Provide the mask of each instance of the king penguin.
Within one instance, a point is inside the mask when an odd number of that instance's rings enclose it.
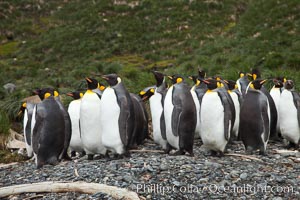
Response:
[[[35,91],[35,95],[36,93],[40,98],[42,100],[47,97],[50,96],[54,96],[54,98],[56,101],[60,109],[60,110],[64,117],[65,129],[65,134],[64,149],[63,153],[61,155],[60,159],[62,158],[67,160],[71,160],[71,159],[68,155],[68,150],[71,138],[72,133],[71,124],[71,120],[69,115],[66,109],[60,99],[59,93],[55,90],[52,88],[45,88],[41,90],[39,90],[39,89]]]
[[[83,93],[79,92],[80,91],[76,91],[74,92],[68,93],[65,95],[72,97],[74,100],[70,102],[69,106],[68,107],[68,112],[71,120],[72,128],[72,135],[69,146],[71,151],[71,157],[72,157],[76,156],[76,152],[85,154],[84,153],[83,145],[82,143],[80,129],[80,123],[79,125],[80,117],[80,112],[81,98],[83,97]]]
[[[150,107],[152,122],[153,134],[153,138],[154,142],[160,145],[163,150],[167,153],[170,151],[170,146],[167,141],[166,134],[165,124],[165,120],[163,112],[164,109],[163,106],[164,99],[167,91],[167,85],[165,81],[165,77],[163,73],[156,71],[151,71],[154,75],[156,81],[156,85],[154,89],[150,88],[149,92],[153,94],[154,95],[149,98]]]
[[[32,116],[35,105],[35,104],[27,102],[26,102],[24,103],[23,103],[19,113],[23,112],[24,113],[23,122],[23,128],[25,143],[26,147],[27,155],[29,158],[33,156],[33,153],[31,141],[31,126]]]
[[[289,148],[290,147],[294,147],[299,150],[300,134],[300,100],[299,93],[297,93],[294,89],[294,84],[292,80],[287,80],[284,87],[285,88],[282,93],[280,99],[279,105],[280,125],[280,130],[283,137],[284,138],[290,142]]]
[[[100,119],[101,109],[101,99],[102,90],[104,90],[104,86],[99,83],[96,79],[90,78],[86,78],[88,88],[81,100],[80,111],[80,128],[81,138],[84,150],[88,156],[88,160],[92,160],[94,155],[94,154],[98,154],[105,155],[106,153],[106,149],[102,141],[102,136]]]
[[[277,128],[276,129],[278,119],[276,107],[274,101],[269,92],[266,88],[262,85],[261,89],[260,89],[266,96],[268,100],[268,105],[269,103],[271,117],[270,120],[270,139],[274,140],[278,140],[279,139],[278,135]],[[253,78],[253,80],[260,79],[261,79],[261,75],[260,70],[256,69],[252,69],[252,70],[251,74],[247,74]]]
[[[116,74],[108,74],[101,77],[108,82],[109,86],[104,90],[101,101],[100,105],[101,111],[100,118],[103,145],[109,150],[118,156],[123,155],[128,156],[129,154],[130,143],[134,129],[134,121],[135,119],[133,103],[129,93],[125,87],[120,77]]]
[[[232,129],[232,115],[230,105],[228,99],[225,95],[225,92],[217,88],[220,82],[214,79],[207,79],[202,81],[207,84],[208,89],[204,95],[202,101],[200,115],[200,134],[203,144],[207,149],[211,150],[212,155],[217,155],[222,156],[225,149],[230,138],[230,133]]]
[[[64,116],[60,109],[60,107],[57,102],[54,96],[46,89],[42,89],[40,94],[44,94],[42,102],[38,104],[34,107],[32,118],[31,128],[32,132],[31,141],[33,151],[37,168],[41,167],[45,164],[50,164],[54,165],[58,163],[64,151],[65,135],[65,127]]]
[[[277,120],[276,129],[277,133],[280,133],[280,118],[279,109],[279,105],[281,94],[283,90],[284,83],[283,80],[282,82],[283,78],[279,77],[273,79],[274,86],[271,88],[270,93],[271,96],[275,104],[277,112]]]
[[[196,108],[192,95],[190,91],[190,87],[186,84],[182,76],[178,75],[169,76],[173,84],[168,90],[164,100],[164,115],[166,127],[166,137],[169,144],[174,148],[178,150],[174,155],[184,155],[187,151],[191,157],[193,155],[193,147],[195,131],[197,121]]]
[[[260,155],[265,155],[270,133],[270,110],[268,100],[266,96],[261,90],[262,85],[267,81],[265,80],[257,79],[249,83],[250,87],[247,92],[242,103],[240,111],[240,120],[239,133],[242,141],[245,147],[247,153],[252,154],[254,150],[259,150]]]

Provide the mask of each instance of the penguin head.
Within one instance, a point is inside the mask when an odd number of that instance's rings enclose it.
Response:
[[[198,69],[198,74],[199,78],[204,79],[206,76],[206,72],[204,70],[200,69]]]
[[[264,79],[255,79],[257,80],[253,80],[250,84],[250,87],[253,89],[260,90],[262,86],[267,80],[268,79],[262,80]]]
[[[231,90],[237,89],[237,85],[235,81],[231,80],[226,80],[228,81],[223,80],[227,83],[228,87],[228,89]]]
[[[99,83],[96,79],[87,77],[85,79],[87,82],[88,88],[89,90],[93,90],[97,88],[98,88],[99,84]]]
[[[252,77],[253,80],[260,79],[261,78],[261,74],[259,70],[255,68],[253,70],[252,68],[251,74],[248,73],[247,75]]]
[[[59,97],[59,93],[55,90],[52,88],[44,88],[42,89],[38,89],[34,91],[34,95],[35,94],[39,96],[41,100],[43,100],[51,96],[57,97],[58,95]]]
[[[174,84],[180,83],[184,81],[184,78],[180,75],[174,75],[172,76],[168,76],[169,79],[171,79],[173,85]]]
[[[119,83],[121,83],[121,78],[116,74],[109,74],[107,75],[103,75],[102,78],[105,79],[110,86],[114,86],[118,84]]]
[[[82,92],[76,91],[75,92],[67,93],[66,95],[71,97],[75,100],[82,98],[83,94]]]
[[[151,72],[153,73],[157,83],[156,86],[158,87],[163,84],[164,80],[164,76],[166,76],[162,73],[154,70]]]
[[[291,80],[287,80],[284,85],[284,88],[288,90],[290,90],[294,89],[294,82]]]
[[[220,82],[215,79],[207,79],[202,81],[207,85],[208,90],[213,90],[217,88],[218,86],[218,82]]]
[[[245,76],[245,73],[241,71],[239,73],[239,78],[241,78]]]
[[[142,99],[144,101],[148,100],[154,93],[155,92],[155,88],[157,87],[153,86],[149,86],[151,87],[147,87],[143,89],[143,90],[139,92],[139,95]]]
[[[281,88],[285,85],[283,85],[283,80],[282,82],[283,78],[279,77],[277,77],[273,79],[273,81],[275,88]]]
[[[226,85],[228,84],[221,78],[223,77],[216,75],[218,76],[213,77],[213,80],[214,78],[217,82],[217,86],[218,88],[222,88]]]
[[[194,82],[194,84],[197,84],[198,78],[197,76],[193,75],[189,76],[188,78]]]
[[[27,103],[26,102],[22,103],[22,104],[18,113],[18,117],[19,116],[23,113],[24,113],[25,109],[26,109]]]

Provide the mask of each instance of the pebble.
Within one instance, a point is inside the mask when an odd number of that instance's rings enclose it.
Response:
[[[248,176],[248,174],[246,173],[242,173],[240,176],[240,177],[242,180],[246,180]]]

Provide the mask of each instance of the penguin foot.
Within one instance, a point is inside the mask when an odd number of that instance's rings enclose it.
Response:
[[[72,160],[71,157],[66,153],[68,152],[65,152],[62,157],[62,159],[70,161]]]
[[[283,139],[278,136],[275,136],[269,139],[275,142],[281,142],[282,140]]]
[[[225,154],[221,151],[217,151],[211,150],[211,156],[216,157],[223,157],[224,155]]]
[[[87,160],[93,160],[94,155],[92,154],[88,154],[88,156]]]
[[[172,147],[168,144],[167,143],[166,149],[163,150],[165,154],[169,154],[172,149]]]
[[[86,155],[86,152],[84,151],[82,151],[80,155],[80,157],[82,157]]]
[[[251,146],[247,146],[245,152],[246,154],[251,155],[253,154],[253,148]]]
[[[297,150],[299,148],[299,144],[295,144],[291,142],[290,141],[286,148],[289,149],[293,149]]]
[[[171,155],[177,156],[181,155],[185,155],[185,152],[183,150],[179,150],[177,151]]]
[[[76,152],[75,151],[71,151],[71,158],[74,157],[76,157]]]
[[[259,155],[266,156],[267,155],[265,150],[260,150],[259,153]]]
[[[128,151],[126,151],[123,155],[123,157],[128,158],[132,157],[131,156],[130,152]]]
[[[217,156],[217,152],[213,150],[210,151],[210,156],[215,156],[213,157]]]

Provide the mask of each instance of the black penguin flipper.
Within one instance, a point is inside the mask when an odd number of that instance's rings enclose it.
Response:
[[[197,90],[198,89],[195,90],[197,97],[198,98],[200,107],[201,107],[201,105],[203,97],[207,90],[207,88],[203,88],[205,89]]]
[[[172,118],[171,122],[172,132],[174,135],[174,136],[178,136],[180,125],[180,120],[182,112],[182,108],[181,107],[177,105],[177,106],[175,105],[172,112]]]
[[[131,133],[129,132],[133,131],[133,128],[129,126],[131,126],[131,116],[129,108],[128,110],[129,103],[126,97],[121,100],[121,98],[119,102],[120,109],[120,113],[118,122],[119,126],[120,137],[123,144],[126,148],[129,145],[131,137],[130,136]],[[125,122],[127,123],[124,123]]]
[[[62,155],[62,158],[67,160],[71,160],[67,153],[69,146],[72,135],[72,129],[71,120],[69,114],[65,108],[63,104],[60,100],[61,99],[57,98],[55,99],[57,103],[64,118],[65,126],[65,134],[64,147]]]
[[[243,97],[239,90],[236,89],[232,91],[237,94],[239,103],[239,105],[241,105],[243,100]]]
[[[233,128],[231,127],[229,131],[229,123],[232,118],[231,111],[231,109],[227,98],[226,95],[223,94],[225,93],[220,90],[217,91],[217,92],[223,105],[224,109],[224,135],[226,140],[229,141],[230,137],[230,130]]]
[[[277,114],[277,110],[275,104],[275,103],[269,92],[266,88],[262,86],[261,89],[261,91],[265,94],[267,98],[269,103],[270,113],[271,116],[269,117],[271,118],[270,121],[270,135],[273,137],[277,137],[277,132],[276,130],[278,117]]]
[[[38,151],[40,140],[41,135],[40,135],[42,127],[43,127],[44,119],[44,110],[43,106],[39,105],[37,105],[36,108],[35,118],[35,122],[34,126],[32,130],[32,144],[33,152],[38,153]]]
[[[82,137],[81,130],[81,126],[80,119],[78,120],[79,124],[79,133],[81,139]]]
[[[167,140],[166,135],[166,128],[165,123],[164,112],[163,110],[160,118],[160,125],[161,135],[164,140]],[[167,91],[168,90],[163,90],[161,93],[162,97],[161,102],[162,108],[164,105],[164,101]]]
[[[270,122],[268,114],[268,106],[266,105],[267,106],[263,106],[262,111],[262,118],[264,126],[264,142],[265,142],[269,139],[270,131]]]
[[[297,110],[297,115],[299,127],[300,127],[300,98],[299,93],[298,93],[294,91],[290,92],[292,93],[293,97],[294,104]]]
[[[160,125],[161,135],[164,140],[167,140],[166,135],[166,129],[165,122],[164,113],[162,112],[160,119]]]

